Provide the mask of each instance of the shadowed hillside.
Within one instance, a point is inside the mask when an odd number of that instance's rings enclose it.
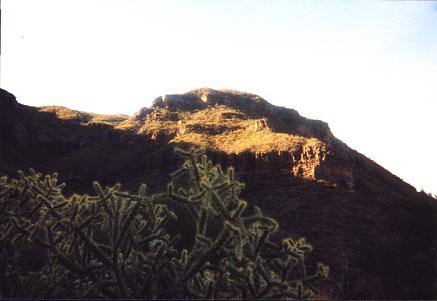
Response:
[[[337,283],[331,286],[332,290],[346,298],[361,299],[428,299],[437,297],[436,268],[437,207],[434,199],[418,192],[412,187],[380,166],[335,138],[326,123],[301,117],[295,110],[274,106],[257,95],[227,90],[219,91],[205,88],[178,95],[168,95],[157,98],[151,108],[144,108],[130,118],[123,115],[110,116],[80,112],[60,107],[33,108],[19,104],[12,95],[2,90],[0,95],[0,174],[15,175],[17,169],[33,168],[44,173],[57,171],[67,184],[66,191],[87,192],[91,190],[91,181],[97,180],[106,185],[121,181],[127,189],[146,182],[155,192],[159,188],[156,183],[166,183],[167,176],[181,161],[173,152],[173,145],[192,145],[205,148],[210,158],[224,166],[235,166],[239,177],[247,185],[242,196],[251,203],[259,205],[267,214],[277,219],[283,232],[306,237],[315,246],[310,266],[321,260],[328,264]]]

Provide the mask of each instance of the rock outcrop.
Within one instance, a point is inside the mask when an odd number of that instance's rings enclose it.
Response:
[[[320,180],[352,189],[354,185],[353,160],[345,157],[345,146],[334,137],[326,123],[301,117],[295,110],[273,106],[257,95],[229,90],[220,91],[204,88],[179,95],[166,95],[155,99],[151,108],[143,108],[122,126],[145,135],[154,140],[192,143],[210,150],[224,151],[232,158],[243,158],[231,160],[230,164],[235,165],[245,179],[260,179],[271,171],[273,166],[284,173],[314,181]]]
[[[0,108],[6,109],[7,108],[14,107],[18,105],[18,103],[15,96],[7,91],[3,89],[0,88]]]

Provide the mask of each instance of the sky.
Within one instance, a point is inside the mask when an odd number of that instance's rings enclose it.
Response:
[[[61,105],[74,109],[99,113],[123,113],[131,115],[142,107],[149,106],[156,97],[167,94],[180,93],[202,87],[235,89],[257,94],[276,105],[296,109],[302,116],[327,122],[335,136],[420,190],[437,194],[437,128],[435,118],[437,111],[437,1],[335,1],[229,0],[2,0],[2,24],[1,87],[13,93],[21,103],[34,106]]]

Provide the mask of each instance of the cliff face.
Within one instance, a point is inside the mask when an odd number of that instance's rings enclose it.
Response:
[[[128,129],[148,137],[152,140],[161,142],[194,144],[212,151],[220,151],[232,158],[229,164],[235,165],[244,179],[248,173],[264,175],[273,167],[283,173],[310,180],[322,180],[329,183],[346,186],[350,189],[354,188],[353,159],[347,151],[347,148],[334,137],[326,123],[301,117],[295,110],[273,106],[263,99],[256,95],[234,91],[218,91],[210,89],[198,89],[182,95],[168,95],[157,98],[151,108],[142,109],[130,119],[120,125],[119,128]]]
[[[159,190],[166,182],[167,176],[181,161],[172,151],[174,145],[203,147],[214,162],[224,166],[235,166],[239,177],[247,185],[242,195],[251,204],[255,204],[279,221],[282,234],[305,237],[315,245],[310,266],[321,260],[331,266],[335,293],[350,299],[400,299],[435,298],[437,291],[435,268],[437,242],[437,208],[435,200],[416,192],[415,189],[369,159],[350,148],[334,137],[326,123],[301,117],[295,110],[274,106],[257,95],[229,90],[198,89],[181,95],[168,95],[157,98],[151,107],[141,109],[133,117],[91,114],[58,107],[33,108],[19,104],[10,93],[0,89],[0,174],[14,175],[17,169],[34,168],[42,172],[59,172],[61,179],[67,183],[67,192],[90,192],[93,179],[108,185],[120,181],[125,189],[136,189],[140,183],[147,183],[151,190]]]

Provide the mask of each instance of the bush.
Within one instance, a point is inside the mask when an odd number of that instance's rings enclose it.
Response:
[[[305,254],[313,249],[303,238],[297,239],[287,238],[275,243],[270,236],[277,230],[278,224],[272,219],[263,215],[258,207],[247,208],[247,202],[238,198],[243,185],[235,179],[234,168],[229,168],[224,173],[219,166],[214,166],[201,151],[193,149],[189,151],[176,149],[185,160],[182,167],[170,175],[170,181],[166,192],[149,195],[144,183],[135,194],[122,191],[120,184],[104,188],[97,182],[93,183],[97,195],[73,195],[67,198],[61,193],[65,184],[58,184],[57,174],[43,176],[30,169],[29,173],[18,172],[19,179],[2,177],[0,181],[0,245],[1,251],[0,284],[1,298],[230,298],[308,298],[317,292],[318,281],[328,277],[329,268],[319,262],[316,273],[308,275],[304,261]],[[179,243],[180,235],[172,234],[177,217],[171,203],[177,203],[189,213],[192,226],[191,237],[183,237],[184,244]]]

